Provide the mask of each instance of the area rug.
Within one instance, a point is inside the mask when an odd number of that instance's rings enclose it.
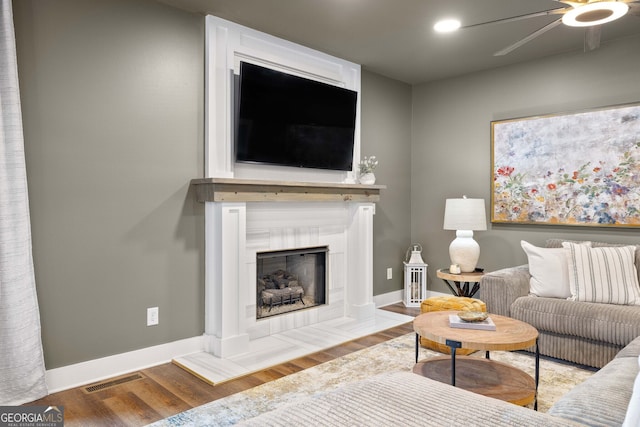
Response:
[[[262,413],[321,392],[329,391],[347,383],[360,380],[382,372],[411,371],[415,361],[415,334],[408,334],[264,384],[161,420],[150,425],[155,427],[192,426],[229,426]],[[540,358],[540,374],[538,410],[545,412],[566,392],[592,375],[594,370],[546,358]],[[513,365],[532,375],[535,370],[535,358],[531,354],[524,352],[491,352],[492,359]],[[438,356],[443,354],[420,348],[420,359]],[[476,352],[473,357],[484,357],[484,352]]]

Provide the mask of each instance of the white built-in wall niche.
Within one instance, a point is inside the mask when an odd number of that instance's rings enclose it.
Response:
[[[361,69],[360,65],[212,16],[206,16],[206,85],[205,177],[311,182],[356,183],[356,170],[361,151],[360,147]],[[356,91],[358,95],[356,110],[356,129],[354,137],[353,171],[347,172],[236,163],[234,153],[234,123],[236,90],[235,85],[242,61],[252,63],[287,73]]]

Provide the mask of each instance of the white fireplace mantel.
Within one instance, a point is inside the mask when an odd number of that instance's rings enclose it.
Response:
[[[361,70],[360,65],[212,16],[206,16],[205,121],[205,173],[207,177],[191,181],[197,200],[205,204],[205,350],[223,360],[249,351],[250,344],[286,332],[343,318],[368,319],[375,317],[375,305],[373,301],[373,217],[383,186],[354,184],[360,152],[360,120]],[[352,171],[338,171],[237,163],[234,158],[234,122],[236,77],[242,61],[253,63],[358,92]],[[327,304],[263,319],[256,320],[256,252],[301,248],[326,245],[328,252]]]
[[[304,183],[207,178],[193,180],[198,200],[205,204],[205,351],[224,359],[248,352],[250,341],[284,331],[346,316],[361,320],[374,317],[375,305],[373,299],[373,216],[383,185]],[[319,245],[329,247],[329,270],[327,304],[266,319],[256,320],[256,252],[299,248]]]
[[[204,177],[190,181],[197,200],[205,204],[205,331],[202,342],[204,351],[177,358],[174,362],[204,379],[215,384],[408,322],[412,317],[375,308],[373,293],[373,215],[383,186],[355,184],[361,151],[360,146],[361,69],[360,65],[208,15],[205,21],[205,118]],[[248,62],[355,91],[358,95],[352,171],[337,171],[234,162],[234,121],[237,78],[241,62]],[[327,247],[327,296],[325,304],[266,318],[256,319],[257,292],[257,252],[319,246]]]

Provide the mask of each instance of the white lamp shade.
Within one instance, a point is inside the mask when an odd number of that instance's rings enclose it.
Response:
[[[444,230],[474,230],[478,231],[487,229],[486,221],[485,204],[484,199],[455,198],[457,199],[446,199],[444,222]]]

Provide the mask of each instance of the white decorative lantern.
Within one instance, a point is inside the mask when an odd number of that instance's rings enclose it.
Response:
[[[419,307],[424,299],[426,298],[426,280],[427,266],[422,259],[420,254],[422,249],[421,245],[417,244],[418,245],[412,245],[411,252],[411,258],[407,261],[404,262],[404,290],[405,294],[404,303],[406,307]]]

